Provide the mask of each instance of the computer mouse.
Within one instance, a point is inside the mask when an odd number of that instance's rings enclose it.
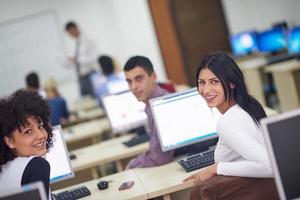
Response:
[[[99,190],[103,190],[108,188],[108,181],[101,181],[97,183],[97,186]]]
[[[75,154],[71,154],[70,153],[69,158],[72,160],[76,159],[76,155]]]

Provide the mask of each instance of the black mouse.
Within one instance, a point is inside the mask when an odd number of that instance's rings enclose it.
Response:
[[[97,183],[97,186],[99,190],[103,190],[108,188],[108,181],[101,181]]]
[[[71,154],[70,153],[69,158],[72,160],[76,159],[76,155],[75,154]]]

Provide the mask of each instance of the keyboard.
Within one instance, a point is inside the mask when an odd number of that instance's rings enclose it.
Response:
[[[128,147],[131,147],[145,142],[149,141],[149,137],[148,134],[141,134],[143,135],[138,135],[125,142],[123,142],[124,145]]]
[[[185,170],[187,172],[189,172],[198,169],[214,164],[214,149],[212,149],[199,153],[191,155],[177,161]]]
[[[91,195],[91,193],[87,187],[83,186],[82,187],[76,188],[61,192],[62,193],[54,194],[55,199],[58,200],[74,200],[87,196]]]

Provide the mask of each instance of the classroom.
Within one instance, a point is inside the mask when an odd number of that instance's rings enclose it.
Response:
[[[269,200],[284,199],[300,199],[300,160],[299,153],[300,103],[300,20],[299,16],[300,0],[184,0],[132,0],[128,1],[116,0],[14,0],[4,1],[0,2],[0,142],[0,200],[18,199],[59,200],[129,199],[133,200],[156,199],[171,200],[222,199]]]

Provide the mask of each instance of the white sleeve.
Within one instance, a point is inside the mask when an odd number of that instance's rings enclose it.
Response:
[[[266,150],[263,145],[258,142],[246,132],[248,130],[242,130],[241,126],[237,123],[244,123],[242,122],[235,123],[228,120],[224,120],[219,124],[217,129],[225,143],[234,151],[246,160],[227,162],[219,162],[217,168],[217,174],[220,175],[234,176],[249,177],[266,177],[273,177],[272,171]]]

